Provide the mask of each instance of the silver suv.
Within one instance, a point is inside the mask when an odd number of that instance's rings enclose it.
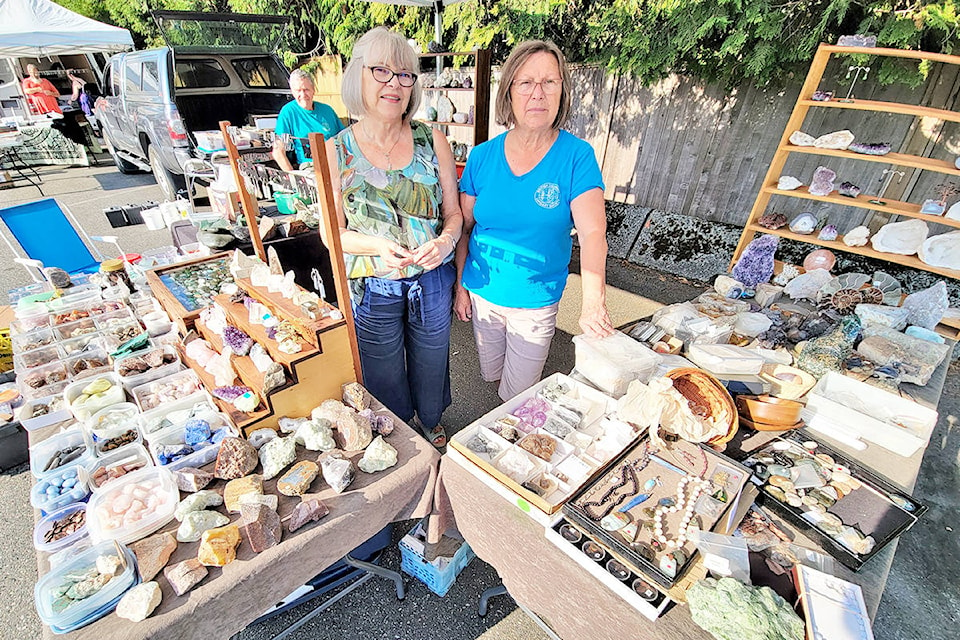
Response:
[[[168,47],[119,54],[112,57],[104,73],[104,96],[96,101],[95,109],[109,150],[120,172],[152,171],[167,200],[175,199],[177,191],[185,187],[184,166],[187,160],[208,155],[198,148],[192,132],[219,129],[219,121],[228,120],[234,125],[252,124],[253,117],[276,115],[284,104],[290,100],[289,74],[267,43],[273,30],[274,42],[289,20],[284,17],[164,11],[154,14]]]

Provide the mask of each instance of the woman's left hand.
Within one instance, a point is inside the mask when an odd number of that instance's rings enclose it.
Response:
[[[586,305],[585,303],[579,320],[579,324],[582,330],[589,336],[598,338],[602,338],[610,335],[615,331],[604,304],[594,305]]]
[[[421,245],[412,255],[413,263],[422,267],[426,270],[431,270],[439,266],[454,249],[455,243],[451,237],[447,235],[442,235]]]

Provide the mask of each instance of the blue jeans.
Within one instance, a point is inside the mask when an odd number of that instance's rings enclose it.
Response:
[[[439,423],[442,413],[451,402],[449,367],[449,349],[453,287],[457,271],[451,262],[412,278],[393,280],[367,277],[361,301],[353,306],[364,384],[371,394],[405,422],[411,420],[415,413],[426,428],[431,429]]]

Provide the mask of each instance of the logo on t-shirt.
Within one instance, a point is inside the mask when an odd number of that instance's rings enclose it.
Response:
[[[539,186],[535,192],[534,197],[536,203],[543,208],[548,209],[556,208],[560,203],[560,190],[558,185],[554,183],[544,183]]]

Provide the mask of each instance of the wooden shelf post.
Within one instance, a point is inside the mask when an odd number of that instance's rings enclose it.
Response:
[[[241,207],[251,236],[251,241],[256,254],[264,263],[268,261],[258,227],[257,218],[259,214],[259,206],[246,189],[244,177],[239,167],[239,153],[228,131],[231,125],[229,121],[220,121],[219,125],[240,198]]]

